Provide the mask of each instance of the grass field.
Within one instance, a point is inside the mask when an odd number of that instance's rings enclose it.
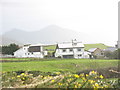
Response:
[[[5,58],[0,60],[5,60],[5,62],[2,62],[1,65],[2,69],[0,73],[2,74],[2,84],[3,88],[10,88],[8,87],[15,88],[96,88],[94,89],[101,88],[114,88],[119,87],[117,76],[119,76],[115,73],[111,72],[109,72],[110,68],[114,71],[117,67],[118,69],[118,60],[109,60],[91,59],[44,59],[26,58]],[[88,72],[86,71],[87,69],[88,71]],[[97,69],[97,73],[96,71]]]
[[[0,60],[31,60],[33,58],[0,58]]]
[[[98,44],[84,44],[85,48],[85,50],[89,50],[91,48],[96,48],[105,49],[109,46],[107,46],[101,43],[96,43]]]
[[[84,59],[57,59],[59,60],[52,59],[54,60],[50,59],[52,60],[33,61],[23,62],[3,62],[2,65],[2,70],[5,71],[17,71],[21,70],[26,71],[38,71],[49,72],[60,71],[64,71],[77,72],[85,70],[98,69],[105,68],[114,67],[118,67],[118,60],[100,60]]]
[[[85,50],[89,50],[90,48],[94,48],[107,49],[105,48],[110,47],[101,43],[97,43],[95,44],[84,44],[85,48]],[[54,52],[56,47],[56,45],[50,45],[52,46],[47,46],[43,48],[46,49],[50,52]]]

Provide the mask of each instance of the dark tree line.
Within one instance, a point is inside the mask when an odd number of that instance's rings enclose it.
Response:
[[[11,44],[7,46],[4,46],[0,47],[0,52],[1,50],[3,55],[4,54],[13,55],[15,51],[19,49],[19,46],[15,44]]]
[[[120,49],[117,50],[113,52],[109,51],[105,51],[104,54],[105,57],[109,59],[120,59]]]

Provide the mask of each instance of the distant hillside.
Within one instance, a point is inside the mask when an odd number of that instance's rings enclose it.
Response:
[[[45,49],[43,50],[47,50],[49,53],[53,53],[55,51],[56,47],[56,45],[49,45],[51,46],[46,46],[42,47]]]
[[[84,44],[85,48],[85,50],[89,50],[90,48],[94,48],[107,49],[105,48],[110,47],[101,43],[97,43],[95,44]],[[49,45],[51,46],[47,46],[43,48],[45,49],[49,52],[54,52],[56,47],[56,45]]]
[[[78,32],[64,28],[62,28],[58,26],[54,25],[49,25],[51,26],[48,26],[40,30],[36,31],[29,32],[17,29],[14,29],[10,31],[3,34],[3,36],[12,40],[14,40],[24,44],[30,44],[39,43],[48,44],[52,44],[64,42],[69,42],[73,39],[78,39],[76,40],[84,43],[86,42],[87,43],[92,42],[94,41],[95,43],[94,37],[93,39],[91,33],[90,35],[86,33],[80,32]]]
[[[96,48],[105,49],[110,46],[107,46],[101,43],[96,43],[98,44],[84,44],[85,46],[85,50],[89,50],[91,48]]]
[[[8,44],[14,43],[20,45],[24,45],[16,40],[8,38],[4,36],[1,36],[0,34],[0,45],[10,45]]]

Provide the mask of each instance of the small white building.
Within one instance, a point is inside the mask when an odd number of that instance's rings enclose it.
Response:
[[[84,44],[83,44],[80,42],[69,42],[71,43],[67,43],[57,44],[55,52],[55,57],[68,58],[89,58],[89,57],[88,53],[90,52],[85,52],[84,49]]]
[[[44,51],[43,48],[44,45],[42,44],[36,44],[34,45],[25,45],[21,48],[18,50],[14,52],[14,56],[20,58],[34,57],[35,58],[44,58],[45,55],[47,55],[47,51]]]

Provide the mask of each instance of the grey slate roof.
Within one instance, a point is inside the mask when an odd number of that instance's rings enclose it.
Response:
[[[90,52],[94,52],[97,48],[92,48],[88,50]]]
[[[109,48],[105,49],[105,51],[109,51],[113,52],[117,50],[117,48],[115,47],[107,47]]]
[[[74,45],[71,43],[61,43],[63,44],[58,44],[58,47],[61,48],[67,48],[80,47],[84,47],[84,44],[82,43],[78,43],[75,45]]]

